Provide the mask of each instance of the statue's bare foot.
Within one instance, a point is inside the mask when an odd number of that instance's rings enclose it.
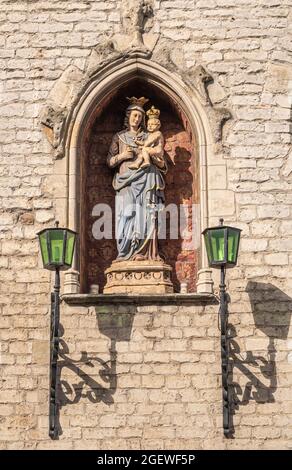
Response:
[[[152,259],[156,260],[154,261],[165,262],[165,257],[162,255],[161,257],[159,254],[157,255]]]
[[[144,255],[138,254],[136,255],[132,258],[134,261],[143,261],[148,258]]]

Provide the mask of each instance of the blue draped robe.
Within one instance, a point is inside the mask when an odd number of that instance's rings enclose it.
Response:
[[[145,259],[159,259],[157,247],[157,212],[164,209],[164,189],[165,185],[162,173],[167,168],[160,169],[152,163],[147,167],[136,169],[131,169],[127,166],[133,162],[133,160],[128,160],[119,163],[119,168],[114,175],[113,186],[116,192],[115,220],[118,255],[117,260],[126,260],[135,258],[139,254],[145,256]],[[116,134],[113,138],[108,157],[108,163],[110,167],[118,166],[114,157],[124,151],[127,145],[131,146],[134,152],[138,153],[138,147],[133,140],[134,135],[127,131],[123,131]],[[139,137],[145,140],[147,136],[147,132],[140,132]]]

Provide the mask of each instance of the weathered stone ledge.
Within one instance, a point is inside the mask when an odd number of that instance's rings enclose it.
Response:
[[[176,293],[172,293],[170,294],[114,294],[65,294],[61,297],[63,301],[70,305],[91,306],[105,304],[114,304],[125,303],[137,305],[146,304],[191,304],[198,305],[217,304],[218,300],[215,295],[211,294],[195,293],[184,294]]]

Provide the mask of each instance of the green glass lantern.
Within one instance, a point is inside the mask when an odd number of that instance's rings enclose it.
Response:
[[[58,228],[58,222],[56,222],[56,227],[52,228],[44,229],[37,233],[39,240],[42,257],[44,268],[51,270],[55,270],[57,268],[60,270],[65,270],[70,268],[72,264],[74,250],[76,238],[76,232],[73,231],[66,228]]]
[[[220,225],[216,227],[206,228],[203,232],[209,265],[210,267],[219,268],[224,265],[227,268],[234,267],[237,263],[240,236],[241,230],[233,227],[223,225],[223,219],[220,219]]]

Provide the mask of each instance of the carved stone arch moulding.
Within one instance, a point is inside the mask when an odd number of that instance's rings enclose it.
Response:
[[[207,191],[208,185],[208,173],[211,164],[215,164],[218,154],[221,166],[225,164],[220,155],[222,149],[221,134],[223,122],[230,118],[230,113],[224,108],[214,107],[208,93],[207,86],[213,79],[202,66],[183,72],[176,67],[164,52],[161,57],[161,49],[151,55],[148,50],[132,50],[125,52],[118,52],[111,41],[93,50],[85,73],[72,66],[67,69],[55,85],[42,115],[41,122],[46,135],[53,146],[56,158],[63,158],[63,173],[66,178],[66,225],[82,234],[84,227],[80,221],[80,187],[82,151],[87,129],[91,126],[96,116],[96,111],[102,103],[107,103],[107,99],[120,88],[135,79],[140,79],[164,93],[186,117],[195,141],[198,164],[198,178],[200,213],[200,233],[208,224],[209,219],[208,208],[209,204]],[[200,253],[197,292],[212,292],[213,281],[204,250]],[[82,258],[77,250],[73,271],[66,273],[65,289],[68,294],[78,292],[77,276],[79,275]],[[161,58],[164,66],[156,62]]]

